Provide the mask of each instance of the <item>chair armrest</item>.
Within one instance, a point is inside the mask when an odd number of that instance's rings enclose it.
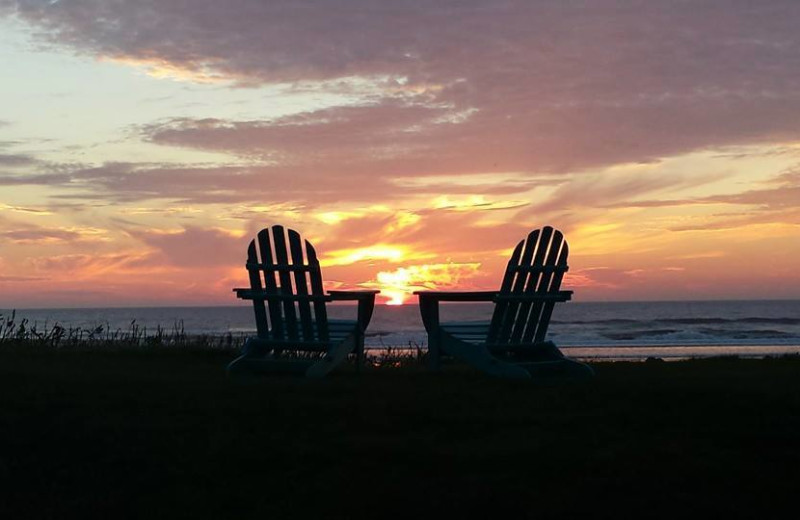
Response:
[[[439,327],[439,302],[493,302],[499,292],[495,291],[452,292],[440,291],[416,291],[413,293],[419,297],[419,306],[422,320],[427,332],[430,334],[435,332]]]
[[[550,301],[555,302],[563,302],[571,300],[573,291],[555,291],[557,292],[538,293],[506,294],[498,294],[495,299],[495,301],[514,302],[546,302]]]
[[[239,299],[250,300],[269,300],[267,299],[286,301],[317,301],[328,302],[332,301],[332,297],[325,295],[303,295],[285,294],[281,292],[273,290],[244,288],[233,289]]]
[[[381,292],[378,290],[332,290],[327,292],[333,301],[340,301],[374,299],[375,295]]]
[[[503,301],[528,302],[543,302],[547,301],[562,302],[570,300],[572,295],[573,291],[562,291],[546,293],[510,294],[502,294],[496,291],[453,292],[437,291],[417,291],[413,293],[418,296],[421,316],[427,332],[431,333],[439,328],[439,302],[499,302]]]
[[[359,326],[362,333],[365,332],[370,321],[374,310],[375,295],[381,292],[378,290],[354,290],[350,291],[334,290],[328,292],[330,301],[358,301],[358,307],[357,311]]]
[[[489,302],[494,301],[499,292],[495,291],[484,291],[462,292],[432,291],[416,291],[412,294],[419,296],[421,302],[423,299],[437,302],[441,301],[454,302],[481,302],[479,301]]]

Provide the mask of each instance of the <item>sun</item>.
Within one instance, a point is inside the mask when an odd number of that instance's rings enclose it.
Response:
[[[381,290],[381,295],[388,297],[388,299],[385,303],[386,305],[395,306],[399,306],[404,305],[405,301],[408,296],[408,294],[402,291],[391,289],[387,289],[385,290]]]
[[[381,290],[381,294],[387,297],[386,305],[403,305],[413,290],[409,285],[412,277],[408,269],[400,268],[394,271],[382,271],[377,274],[377,280]]]
[[[412,265],[398,268],[392,271],[382,271],[377,273],[376,280],[373,286],[381,290],[381,296],[388,298],[387,305],[403,305],[412,295],[417,290],[447,290],[459,287],[462,280],[472,278],[480,267],[480,263],[451,263]]]

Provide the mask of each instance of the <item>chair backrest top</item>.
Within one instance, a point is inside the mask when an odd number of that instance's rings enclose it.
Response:
[[[262,229],[249,244],[246,264],[252,289],[265,291],[264,298],[253,300],[259,338],[280,343],[290,343],[300,350],[324,350],[329,341],[327,311],[323,300],[324,292],[319,262],[314,247],[307,241],[302,239],[297,231],[276,224],[270,228]]]
[[[547,226],[533,231],[524,239],[518,243],[511,256],[499,291],[499,295],[543,295],[557,293],[560,289],[563,277],[567,270],[568,245],[561,232]],[[490,347],[501,348],[505,345],[510,346],[540,343],[544,341],[555,301],[537,300],[533,299],[528,301],[501,298],[496,305],[487,340]]]

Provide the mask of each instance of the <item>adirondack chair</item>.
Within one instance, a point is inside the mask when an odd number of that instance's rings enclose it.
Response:
[[[462,360],[491,375],[508,378],[561,379],[581,379],[591,377],[594,373],[589,366],[565,357],[554,343],[545,339],[554,304],[571,300],[572,291],[560,291],[562,279],[567,269],[568,245],[561,232],[548,226],[532,232],[516,246],[510,259],[499,291],[463,292],[417,291],[422,319],[428,334],[430,367],[436,370],[440,369],[442,355],[449,355]],[[439,302],[495,302],[494,312],[489,322],[440,323]]]
[[[255,314],[257,334],[246,341],[241,355],[227,366],[229,373],[244,371],[267,373],[290,373],[303,374],[308,377],[322,377],[344,361],[352,351],[356,353],[356,365],[359,369],[364,360],[364,334],[373,312],[375,296],[379,291],[334,291],[324,292],[319,262],[314,247],[307,241],[302,241],[298,232],[277,225],[261,230],[249,244],[246,267],[249,273],[250,287],[233,289],[239,299],[252,300]],[[333,320],[328,318],[326,305],[331,302],[348,300],[358,302],[356,320]]]

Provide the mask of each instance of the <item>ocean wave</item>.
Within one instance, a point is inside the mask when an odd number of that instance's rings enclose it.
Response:
[[[719,317],[703,317],[699,318],[662,318],[642,320],[622,318],[580,320],[551,320],[551,324],[558,325],[632,325],[644,327],[652,326],[659,323],[668,324],[693,325],[718,324],[732,324],[741,323],[764,324],[791,325],[800,325],[800,318],[782,317],[771,318],[763,317],[727,318]]]
[[[693,325],[714,324],[725,324],[748,323],[767,324],[790,325],[795,325],[800,324],[800,319],[796,318],[784,317],[769,318],[761,317],[748,317],[744,318],[669,318],[654,320],[660,322],[667,323]]]
[[[643,338],[651,338],[660,336],[664,336],[677,333],[679,331],[672,329],[659,329],[655,330],[634,331],[614,332],[603,332],[598,335],[616,341],[635,340]]]
[[[586,320],[551,320],[550,324],[575,325],[607,324],[611,325],[616,324],[649,323],[649,321],[638,320],[634,319],[612,318],[610,319]]]
[[[786,339],[795,337],[795,335],[782,331],[765,329],[747,330],[713,329],[715,328],[703,328],[698,331],[717,338],[730,339]]]
[[[766,323],[788,325],[800,325],[800,318],[791,318],[787,317],[781,318],[772,318],[754,317],[749,318],[744,318],[735,321],[738,321],[748,323]]]

